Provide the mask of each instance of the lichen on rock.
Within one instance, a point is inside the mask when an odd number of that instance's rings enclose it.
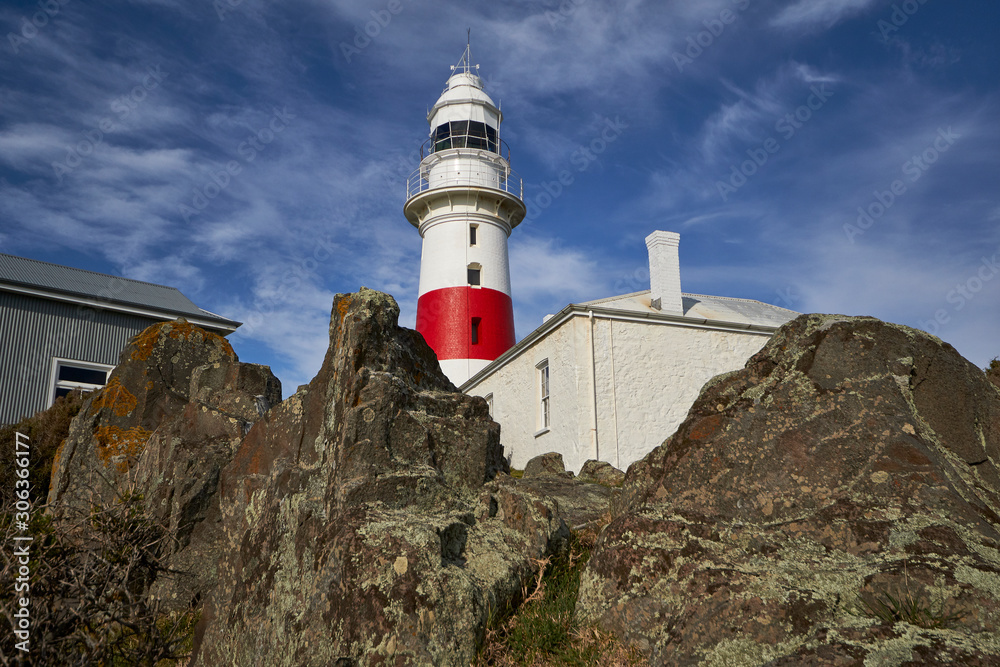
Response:
[[[107,507],[119,494],[139,494],[145,498],[151,518],[168,529],[161,556],[173,575],[153,583],[151,594],[163,598],[166,608],[183,609],[206,596],[215,583],[219,523],[217,490],[220,469],[231,460],[249,425],[261,419],[257,398],[270,405],[281,401],[280,383],[266,367],[240,362],[225,338],[180,320],[152,325],[134,338],[123,350],[106,386],[89,397],[71,424],[69,434],[54,460],[49,495],[49,510],[56,518],[86,515],[92,507]]]
[[[219,563],[219,585],[206,607],[196,647],[197,664],[340,665],[368,664],[425,665],[469,665],[491,615],[515,605],[525,583],[537,569],[535,560],[560,547],[568,534],[553,502],[537,491],[518,487],[507,475],[498,431],[483,399],[460,394],[441,372],[437,359],[418,333],[398,327],[398,306],[390,296],[363,288],[358,293],[336,295],[331,312],[329,348],[318,375],[252,429],[221,477],[224,542]]]
[[[927,664],[952,661],[985,664],[1000,658],[1000,589],[1000,394],[980,370],[938,339],[920,331],[863,317],[804,315],[782,327],[745,368],[710,380],[675,434],[626,473],[621,514],[604,531],[583,576],[577,616],[597,623],[643,649],[653,664]],[[881,618],[876,611],[907,600],[917,612]]]

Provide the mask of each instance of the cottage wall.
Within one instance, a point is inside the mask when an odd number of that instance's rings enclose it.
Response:
[[[579,314],[560,324],[467,392],[482,397],[492,394],[494,417],[502,426],[501,438],[513,467],[522,468],[531,457],[554,450],[561,453],[568,469],[579,471],[586,459],[599,458],[623,470],[664,441],[680,424],[705,382],[716,375],[743,367],[748,358],[761,348],[770,336],[766,333],[696,328],[667,323],[594,318],[593,326],[595,352],[593,370],[597,388],[597,436],[595,444],[593,424],[594,394],[591,381],[590,318]],[[546,431],[539,430],[537,364],[547,358],[550,366],[551,427]]]

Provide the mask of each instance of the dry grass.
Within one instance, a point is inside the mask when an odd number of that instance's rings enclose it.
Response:
[[[581,576],[600,532],[611,519],[610,512],[572,534],[569,548],[563,553],[534,563],[539,567],[534,579],[524,587],[521,606],[511,615],[494,621],[488,629],[484,645],[476,662],[478,666],[510,667],[517,666],[580,666],[623,667],[646,664],[643,657],[635,648],[628,647],[615,637],[596,628],[581,626],[574,617]]]
[[[91,665],[164,667],[184,664],[191,649],[197,610],[168,614],[156,599],[148,597],[148,587],[155,578],[173,574],[164,568],[159,556],[166,532],[150,519],[143,497],[130,488],[104,507],[94,507],[89,511],[56,521],[36,507],[28,530],[18,529],[10,514],[0,514],[0,537],[5,544],[13,544],[13,535],[31,534],[29,571],[31,627],[30,648],[32,664],[79,666]],[[0,616],[10,620],[19,604],[13,585],[22,564],[9,548],[0,552]],[[21,664],[12,631],[0,634],[0,665]]]
[[[48,492],[53,462],[60,446],[68,434],[71,421],[78,413],[87,397],[77,390],[64,397],[58,398],[52,407],[22,420],[15,425],[0,427],[0,458],[4,463],[0,467],[0,502],[4,508],[9,508],[13,501],[15,466],[9,464],[14,459],[16,432],[29,437],[31,497],[36,502],[44,502]]]

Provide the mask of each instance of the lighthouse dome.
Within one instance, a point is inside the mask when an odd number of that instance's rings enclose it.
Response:
[[[449,77],[444,91],[435,106],[460,101],[472,101],[481,103],[495,108],[495,103],[485,91],[482,78],[470,71],[457,71]]]
[[[445,89],[427,115],[435,150],[439,150],[443,147],[473,147],[498,153],[498,132],[502,118],[502,114],[490,96],[485,92],[483,81],[475,72],[476,67],[469,64],[470,52],[468,47],[459,64],[453,67]],[[447,137],[468,136],[468,141],[442,143]]]

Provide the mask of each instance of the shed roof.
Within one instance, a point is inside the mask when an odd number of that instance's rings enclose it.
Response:
[[[176,288],[54,264],[37,260],[0,253],[0,290],[26,292],[39,296],[121,310],[155,311],[148,315],[168,315],[170,319],[179,316],[230,331],[234,330],[242,324],[198,307]]]

